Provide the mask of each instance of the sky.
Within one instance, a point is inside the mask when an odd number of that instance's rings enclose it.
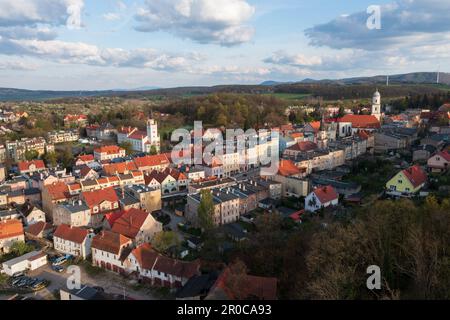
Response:
[[[299,81],[307,78],[326,79],[392,74],[422,71],[450,71],[450,0],[14,0],[0,0],[0,87],[42,90],[86,90],[131,89],[145,87],[207,86],[222,84],[257,84],[267,80],[284,81]]]

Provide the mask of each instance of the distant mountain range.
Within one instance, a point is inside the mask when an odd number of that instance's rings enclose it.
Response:
[[[321,80],[307,79],[297,82],[288,82],[266,81],[260,85],[272,86],[296,83],[309,84],[339,84],[343,85],[360,84],[386,84],[387,80],[387,75],[377,75],[379,76],[365,77],[359,77],[339,79],[323,79]],[[417,72],[413,73],[392,75],[389,76],[389,84],[437,84],[437,72]],[[439,83],[442,84],[450,85],[450,73],[439,73]]]
[[[369,77],[359,77],[333,80],[329,79],[318,80],[310,79],[305,79],[300,81],[282,82],[268,80],[258,85],[225,85],[206,87],[184,87],[163,89],[155,87],[149,86],[132,89],[122,89],[95,91],[61,91],[39,90],[30,90],[6,88],[0,88],[0,101],[17,101],[44,100],[64,98],[94,97],[107,96],[133,97],[152,96],[160,95],[167,96],[177,96],[207,94],[219,92],[246,93],[250,94],[284,92],[286,87],[294,87],[312,85],[336,86],[343,85],[358,85],[362,86],[373,85],[386,85],[387,76],[383,75]],[[394,85],[423,85],[436,84],[437,76],[437,72],[419,72],[417,73],[401,74],[389,76],[389,84]],[[440,73],[440,84],[450,85],[450,73]]]

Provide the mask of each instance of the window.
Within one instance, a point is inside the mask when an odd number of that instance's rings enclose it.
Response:
[[[398,183],[401,184],[402,184],[402,180],[398,180]]]

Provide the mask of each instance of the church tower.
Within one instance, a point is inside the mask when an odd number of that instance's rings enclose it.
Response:
[[[377,88],[377,91],[374,93],[372,103],[372,115],[376,117],[380,122],[381,120],[381,96]]]
[[[149,143],[153,146],[155,146],[159,154],[160,148],[160,137],[158,133],[158,126],[157,122],[153,119],[148,119],[147,124],[147,134]]]

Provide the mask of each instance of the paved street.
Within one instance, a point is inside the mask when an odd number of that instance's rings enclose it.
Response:
[[[135,300],[154,300],[156,299],[149,290],[145,289],[139,290],[135,290],[132,283],[128,280],[111,272],[106,271],[99,274],[94,277],[87,274],[82,266],[81,269],[81,283],[90,286],[99,286],[104,288],[106,293],[123,295],[125,291],[125,295]],[[67,272],[67,266],[64,266],[66,270],[62,273],[54,272],[49,265],[47,265],[27,274],[31,277],[43,278],[51,282],[48,287],[38,292],[29,294],[24,296],[40,299],[49,300],[55,299],[53,293],[58,290],[67,286],[67,279],[72,275]],[[0,300],[4,300],[10,297],[11,295],[7,296],[0,296]]]

